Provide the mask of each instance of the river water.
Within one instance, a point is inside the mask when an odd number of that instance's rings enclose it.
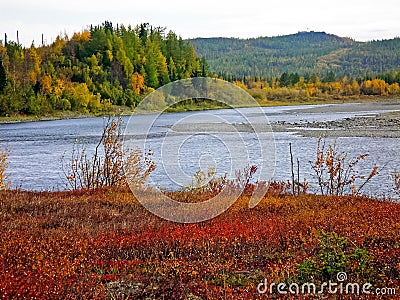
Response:
[[[206,171],[209,167],[215,167],[219,175],[226,173],[231,176],[237,168],[233,161],[241,161],[240,168],[248,164],[261,165],[267,161],[269,178],[276,180],[287,180],[291,178],[291,166],[288,144],[292,144],[292,150],[295,161],[299,158],[300,166],[300,177],[308,180],[312,190],[318,191],[309,162],[316,157],[317,138],[303,137],[292,132],[282,132],[268,133],[269,127],[265,117],[271,122],[324,122],[391,111],[391,109],[363,110],[361,104],[352,111],[323,109],[332,105],[307,106],[307,108],[319,108],[314,112],[303,110],[300,106],[231,109],[197,112],[171,113],[159,115],[148,133],[147,128],[140,127],[155,115],[137,115],[123,118],[125,124],[135,124],[129,133],[129,146],[135,145],[153,151],[153,159],[158,167],[150,179],[155,186],[170,189],[176,189],[189,184],[192,175],[201,168]],[[84,145],[90,155],[99,139],[106,119],[102,117],[8,124],[0,125],[0,137],[2,146],[9,149],[9,165],[7,173],[13,187],[28,190],[66,190],[66,183],[62,168],[62,161],[66,162],[70,158],[74,143]],[[381,197],[394,195],[393,183],[390,174],[399,169],[400,161],[398,154],[399,138],[348,137],[339,139],[327,139],[325,143],[336,143],[341,151],[348,153],[349,158],[366,153],[370,154],[367,160],[359,165],[360,174],[368,174],[374,165],[381,166],[380,174],[373,179],[365,189],[366,193]],[[257,133],[239,128],[245,123],[256,124],[257,129],[265,125],[266,130]],[[202,129],[205,124],[209,128],[220,128],[221,123],[226,126],[211,133]],[[264,151],[263,157],[260,153],[266,144],[268,149]],[[260,139],[264,139],[264,143],[260,143]]]

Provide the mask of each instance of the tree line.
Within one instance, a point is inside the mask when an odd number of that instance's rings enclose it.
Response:
[[[395,53],[399,39],[371,42],[361,44],[352,40],[317,32],[306,32],[274,38],[261,38],[245,40],[225,38],[185,40],[163,27],[154,27],[146,23],[135,26],[114,25],[106,20],[103,24],[89,27],[84,31],[74,33],[71,37],[59,36],[50,45],[24,47],[13,41],[0,41],[0,116],[7,116],[19,114],[42,115],[68,111],[96,114],[109,112],[122,105],[132,109],[148,94],[159,87],[175,80],[201,76],[219,77],[244,88],[259,100],[334,98],[369,95],[378,96],[399,95],[400,74]],[[374,71],[364,72],[363,65],[369,65]],[[191,108],[202,104],[192,103]],[[203,56],[198,55],[194,46]],[[356,77],[350,74],[363,74]],[[315,60],[320,68],[316,69]],[[179,111],[182,107],[173,107]],[[387,58],[383,63],[382,58]]]
[[[107,21],[97,26],[92,25],[86,30],[74,33],[72,37],[58,36],[53,43],[46,45],[25,47],[13,41],[0,41],[0,115],[24,114],[31,115],[43,115],[58,111],[76,111],[84,113],[96,113],[110,110],[114,105],[135,107],[145,95],[160,86],[179,79],[209,75],[207,62],[197,55],[192,45],[171,31],[167,33],[165,27],[154,27],[146,23],[134,27],[121,25],[114,26],[111,22]]]
[[[228,76],[226,79],[248,91],[252,96],[260,102],[271,100],[307,100],[312,98],[329,99],[341,99],[346,97],[379,96],[385,97],[390,96],[400,96],[400,71],[393,71],[389,73],[379,74],[356,79],[345,76],[341,78],[336,76],[332,70],[325,77],[320,78],[314,73],[310,75],[301,76],[297,73],[289,73],[285,72],[278,78],[272,77],[267,79],[255,76],[246,76],[242,77]]]

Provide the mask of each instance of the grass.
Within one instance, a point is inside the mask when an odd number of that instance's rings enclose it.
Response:
[[[108,188],[91,191],[47,192],[0,191],[0,299],[127,299],[265,299],[269,295],[259,295],[256,289],[259,282],[294,282],[308,277],[318,283],[329,279],[329,270],[341,270],[348,274],[350,282],[371,282],[374,287],[399,287],[400,279],[400,204],[352,196],[280,195],[269,193],[255,209],[247,208],[248,196],[243,194],[229,210],[217,218],[199,224],[177,224],[159,218],[146,211],[135,199],[129,190]]]

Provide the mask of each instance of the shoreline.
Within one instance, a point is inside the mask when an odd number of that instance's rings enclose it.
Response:
[[[396,98],[392,97],[384,97],[372,96],[374,97],[362,96],[364,97],[353,98],[331,99],[326,99],[314,98],[306,101],[292,100],[271,101],[260,104],[260,107],[283,107],[304,106],[304,109],[298,109],[299,112],[306,112],[309,108],[306,106],[317,105],[321,105],[325,104],[329,106],[332,105],[370,103],[377,103],[378,105],[382,103],[400,103],[400,97]],[[59,112],[53,115],[41,116],[37,116],[17,115],[9,117],[0,117],[0,125],[5,124],[13,124],[35,122],[40,122],[62,120],[91,118],[115,115],[128,116],[134,114],[134,111],[126,107],[115,107],[113,111],[96,114],[89,114],[77,112]],[[198,111],[226,109],[230,109],[232,107],[211,107],[208,109],[201,108],[197,109],[192,107],[187,109],[167,111],[164,113],[176,113],[192,111]]]

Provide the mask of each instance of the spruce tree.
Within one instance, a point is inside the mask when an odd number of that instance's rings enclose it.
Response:
[[[5,70],[3,64],[1,56],[0,58],[0,92],[3,92],[7,84],[7,79]]]

